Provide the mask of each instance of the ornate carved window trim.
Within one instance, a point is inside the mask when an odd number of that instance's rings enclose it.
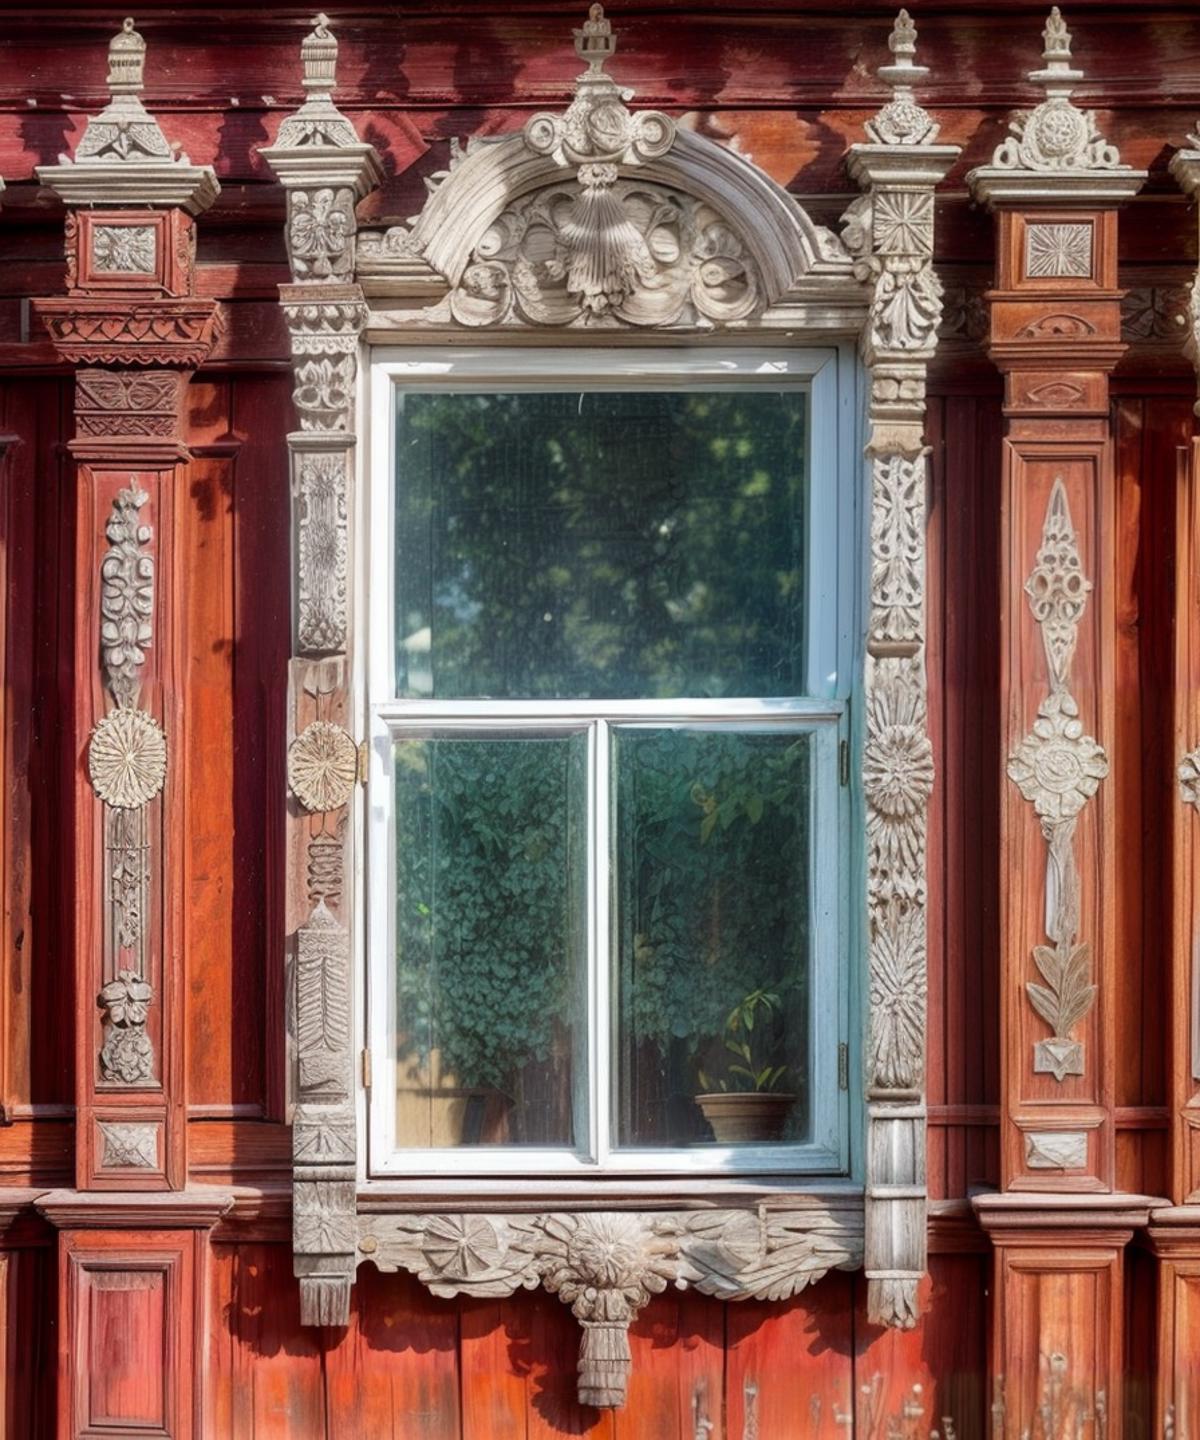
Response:
[[[294,1040],[298,1056],[294,1139],[295,1259],[306,1323],[345,1324],[354,1269],[362,1259],[413,1271],[438,1294],[502,1295],[539,1282],[572,1306],[583,1327],[580,1396],[592,1405],[621,1404],[629,1365],[627,1326],[650,1295],[672,1284],[736,1298],[790,1296],[830,1268],[866,1263],[872,1319],[910,1327],[925,1266],[924,1093],[925,927],[924,814],[933,779],[924,697],[924,379],[941,315],[941,289],[932,268],[933,189],[958,156],[913,96],[915,29],[903,11],[890,39],[894,62],[879,72],[893,94],[847,159],[865,193],[846,214],[844,240],[812,222],[789,195],[742,157],[655,112],[635,111],[605,69],[616,42],[598,4],[574,37],[584,67],[567,110],[534,116],[519,132],[472,142],[432,184],[426,206],[410,223],[356,236],[353,202],[378,180],[379,160],[332,103],[336,44],[323,17],[303,48],[307,100],[264,154],[288,191],[288,240],[294,281],[281,296],[293,340],[299,430],[289,437],[296,497],[296,607],[292,768]],[[670,1208],[643,1183],[604,1189],[475,1186],[470,1200],[436,1180],[389,1191],[358,1185],[353,1054],[351,732],[353,449],[359,338],[378,344],[456,342],[592,343],[815,343],[856,337],[869,376],[867,474],[872,519],[862,786],[867,808],[865,1201],[841,1187],[726,1189],[675,1182]]]

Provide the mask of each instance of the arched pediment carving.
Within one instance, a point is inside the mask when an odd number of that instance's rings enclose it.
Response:
[[[665,113],[628,109],[631,92],[620,88],[603,69],[616,44],[600,5],[593,5],[587,22],[575,34],[575,50],[586,63],[566,112],[535,114],[519,132],[473,141],[430,186],[429,200],[408,226],[361,236],[360,271],[364,276],[422,262],[450,287],[431,318],[471,325],[710,326],[746,320],[780,301],[811,275],[826,284],[834,278],[852,281],[852,262],[839,238],[811,220],[783,188],[736,151],[680,127]]]

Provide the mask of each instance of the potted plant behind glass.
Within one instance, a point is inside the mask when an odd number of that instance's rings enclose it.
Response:
[[[698,1074],[702,1091],[694,1097],[718,1143],[777,1142],[782,1136],[797,1095],[783,1087],[789,1073],[787,1065],[773,1062],[781,1047],[780,1035],[770,1033],[783,1008],[779,994],[760,988],[747,993],[728,1014],[721,1042],[727,1055],[724,1077],[716,1077],[701,1069]]]

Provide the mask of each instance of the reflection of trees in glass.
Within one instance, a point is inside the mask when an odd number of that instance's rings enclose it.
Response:
[[[723,1064],[722,1033],[730,1011],[750,992],[764,987],[781,996],[779,1011],[764,1020],[773,1030],[763,1046],[789,1067],[788,1088],[805,1094],[807,1012],[809,736],[782,733],[756,734],[662,729],[618,731],[621,977],[620,999],[627,1129],[644,1143],[669,1138],[660,1132],[665,1122],[677,1142],[681,1127],[701,1125],[690,1104],[700,1069],[719,1070]],[[665,1105],[670,1121],[649,1112]]]
[[[398,420],[397,549],[397,635],[400,693],[440,696],[645,697],[790,695],[802,690],[804,498],[806,483],[804,394],[744,390],[723,392],[404,394]]]
[[[513,1101],[516,1136],[570,1142],[570,1042],[583,966],[582,927],[586,924],[582,803],[586,741],[577,736],[569,740],[410,740],[397,743],[397,943],[400,1058],[413,1055],[424,1064],[437,1048],[442,1068],[463,1088],[491,1088]],[[530,1137],[521,1133],[558,1122],[559,1134]]]

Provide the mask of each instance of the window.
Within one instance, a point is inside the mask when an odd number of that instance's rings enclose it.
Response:
[[[853,483],[838,483],[849,454],[855,364],[847,350],[519,350],[399,352],[375,365],[369,583],[371,777],[368,790],[369,1028],[374,1065],[369,1124],[371,1173],[840,1172],[848,1168],[847,1102],[839,1060],[848,1037],[849,790],[841,783],[849,740],[855,587]]]

